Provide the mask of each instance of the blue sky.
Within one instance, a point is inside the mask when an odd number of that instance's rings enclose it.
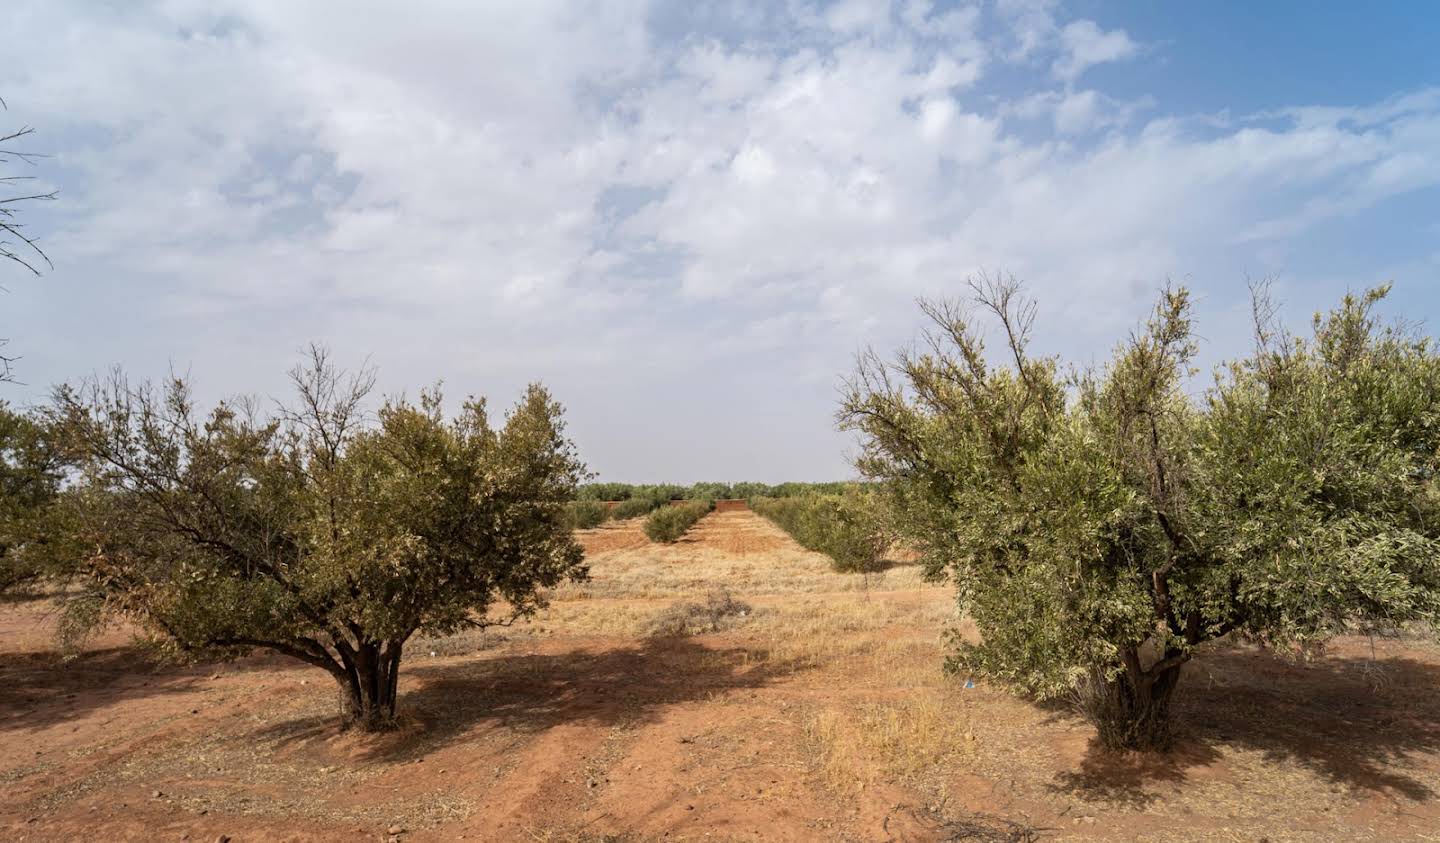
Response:
[[[1167,108],[1204,111],[1231,110],[1245,112],[1282,108],[1304,102],[1361,105],[1440,79],[1440,54],[1433,48],[1440,36],[1440,11],[1426,2],[1356,3],[1323,3],[1276,0],[1263,3],[1074,3],[1070,8],[1077,14],[1107,20],[1125,28],[1136,40],[1156,46],[1142,73],[1128,73],[1124,67],[1106,68],[1096,82],[1133,95],[1163,92]]]
[[[22,1],[9,3],[0,45],[4,125],[35,125],[31,146],[54,154],[35,171],[61,192],[29,219],[57,264],[42,280],[5,269],[0,331],[23,358],[7,401],[40,401],[51,385],[119,365],[140,378],[186,370],[205,400],[239,392],[284,396],[285,372],[307,342],[327,343],[341,362],[376,365],[385,392],[409,391],[442,379],[450,396],[479,393],[504,407],[528,380],[542,379],[569,408],[570,430],[594,470],[607,480],[824,479],[848,476],[848,440],[832,429],[838,382],[860,347],[896,348],[920,328],[914,297],[957,294],[977,271],[1015,273],[1039,301],[1039,346],[1080,362],[1101,360],[1170,279],[1195,289],[1208,361],[1245,350],[1247,280],[1271,277],[1295,325],[1348,290],[1394,279],[1391,312],[1434,323],[1440,306],[1440,13],[1432,4],[989,2],[558,2],[301,4],[267,0],[106,4]]]

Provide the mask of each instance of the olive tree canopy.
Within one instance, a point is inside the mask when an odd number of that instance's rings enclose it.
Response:
[[[544,588],[586,576],[581,550],[566,527],[565,509],[585,471],[565,433],[561,408],[541,386],[531,386],[498,428],[491,426],[483,400],[468,400],[452,419],[443,417],[439,391],[425,391],[418,402],[389,399],[372,420],[362,409],[373,378],[341,375],[317,349],[306,366],[291,372],[298,400],[276,412],[262,415],[254,401],[225,402],[198,416],[187,383],[175,378],[160,388],[129,385],[122,376],[57,391],[54,411],[67,444],[81,460],[86,503],[78,527],[91,551],[85,563],[111,608],[132,618],[172,648],[189,654],[226,655],[264,647],[324,669],[340,683],[347,721],[370,729],[393,720],[401,650],[414,633],[444,634],[466,627],[505,623],[541,608]]]
[[[1030,354],[1033,309],[1012,281],[973,284],[978,306],[998,323],[1004,354],[987,357],[982,333],[961,304],[924,304],[933,326],[921,348],[891,363],[864,355],[841,410],[841,425],[863,435],[859,468],[891,491],[900,530],[922,550],[928,574],[954,582],[961,607],[974,619],[984,640],[977,644],[957,641],[952,663],[1045,699],[1075,695],[1109,747],[1163,747],[1170,738],[1168,706],[1184,665],[1204,642],[1229,634],[1301,648],[1354,628],[1440,619],[1440,363],[1431,341],[1376,319],[1374,308],[1387,289],[1345,298],[1337,310],[1316,318],[1309,339],[1278,330],[1264,296],[1257,297],[1257,347],[1250,356],[1221,367],[1203,394],[1187,394],[1195,346],[1187,291],[1166,290],[1147,324],[1119,346],[1107,367],[1067,375],[1059,360]]]

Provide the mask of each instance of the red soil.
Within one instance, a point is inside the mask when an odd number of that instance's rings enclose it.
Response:
[[[1174,754],[1117,758],[1093,747],[1090,727],[1061,711],[1039,708],[996,688],[945,685],[941,702],[970,718],[954,759],[901,776],[891,762],[908,751],[906,735],[946,726],[896,718],[936,687],[928,650],[918,668],[885,646],[897,641],[932,641],[938,629],[907,620],[876,630],[835,626],[839,655],[825,662],[774,655],[761,635],[741,626],[730,632],[675,640],[518,633],[457,655],[430,656],[417,645],[402,670],[402,729],[377,737],[336,731],[334,689],[320,671],[275,656],[197,667],[156,666],[115,630],[69,661],[53,651],[50,602],[0,603],[0,829],[15,840],[381,840],[397,825],[401,840],[564,841],[730,840],[853,841],[1023,840],[1031,827],[1041,839],[1190,840],[1425,840],[1440,827],[1440,652],[1411,642],[1344,639],[1319,663],[1295,663],[1254,648],[1220,648],[1195,662],[1177,704],[1183,737]],[[703,519],[694,538],[719,552],[751,555],[786,537],[758,517],[737,513]],[[755,612],[776,612],[793,599],[915,611],[949,596],[929,590],[907,594],[762,595]],[[592,555],[634,545],[637,524],[621,522],[581,536]],[[826,713],[875,731],[874,741],[855,743],[819,729]],[[850,766],[826,766],[829,751],[850,753]]]

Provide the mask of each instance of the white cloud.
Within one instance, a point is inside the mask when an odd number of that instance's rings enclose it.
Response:
[[[874,2],[874,0],[839,0],[826,9],[824,16],[828,25],[836,31],[849,34],[860,33],[882,33],[888,30],[890,22],[890,9],[888,3]]]
[[[1057,134],[1063,137],[1069,137],[1126,126],[1132,122],[1138,113],[1154,105],[1148,100],[1130,102],[1118,101],[1093,89],[1048,91],[1033,94],[1008,105],[1004,110],[1006,116],[1021,120],[1048,120]]]
[[[1011,47],[1007,57],[1013,61],[1024,61],[1041,50],[1056,37],[1057,28],[1054,15],[1059,0],[997,0],[997,11],[1009,24]]]
[[[1101,64],[1132,58],[1139,54],[1141,48],[1123,29],[1105,30],[1092,20],[1080,19],[1062,24],[1058,17],[1061,8],[1058,0],[999,0],[996,7],[998,16],[1005,24],[1006,32],[1003,37],[1009,47],[1004,57],[1013,62],[1033,62],[1049,56],[1051,74],[1068,85],[1074,83],[1088,68]]]
[[[1104,63],[1113,62],[1133,57],[1138,51],[1138,46],[1124,30],[1103,31],[1094,21],[1080,20],[1068,24],[1060,30],[1059,37],[1064,51],[1051,68],[1057,77],[1071,83],[1090,67]]]
[[[0,40],[8,59],[0,83],[13,109],[57,140],[65,196],[49,243],[59,260],[53,295],[112,286],[139,310],[115,319],[113,298],[56,310],[89,326],[86,344],[33,337],[27,351],[42,383],[121,361],[142,367],[171,356],[232,388],[265,388],[307,339],[328,340],[353,360],[372,352],[397,386],[445,377],[460,390],[491,390],[543,375],[588,422],[603,472],[663,480],[671,463],[694,475],[814,476],[841,471],[835,439],[772,444],[758,434],[709,461],[637,444],[675,420],[646,408],[668,403],[700,437],[723,442],[736,406],[798,401],[822,432],[828,425],[833,379],[863,342],[885,345],[910,331],[914,295],[952,290],[968,271],[1002,268],[1030,278],[1060,323],[1053,343],[1087,347],[1130,322],[1158,279],[1210,268],[1216,247],[1271,246],[1404,192],[1439,183],[1440,95],[1427,92],[1363,108],[1301,108],[1215,125],[1074,85],[1089,67],[1138,55],[1126,31],[1066,19],[1056,4],[1001,0],[994,15],[929,3],[749,6],[701,31],[662,35],[645,4],[533,2],[410,8],[238,1],[96,8],[21,3]],[[1035,70],[1025,89],[985,87],[999,60]],[[727,393],[695,376],[742,368]],[[616,402],[637,401],[632,421],[620,417]]]
[[[945,98],[923,100],[920,107],[920,133],[928,140],[938,140],[943,136],[950,125],[954,122],[957,112],[957,107],[952,99]]]
[[[732,162],[731,168],[737,178],[743,183],[751,185],[763,185],[772,180],[776,173],[776,168],[773,159],[764,149],[752,145],[741,149]]]

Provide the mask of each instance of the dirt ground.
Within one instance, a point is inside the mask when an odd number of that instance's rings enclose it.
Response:
[[[900,566],[868,578],[841,576],[751,512],[712,513],[676,546],[652,546],[632,521],[583,532],[594,579],[558,590],[551,609],[523,627],[412,643],[401,674],[403,728],[378,738],[336,731],[336,693],[328,675],[274,656],[185,668],[153,665],[123,630],[111,630],[69,661],[53,649],[53,604],[37,599],[0,605],[0,824],[6,840],[255,840],[694,841],[1210,840],[1235,841],[1440,840],[1440,648],[1418,640],[1341,639],[1323,659],[1300,664],[1240,645],[1217,646],[1188,666],[1176,711],[1184,735],[1175,753],[1157,758],[1106,755],[1091,744],[1092,729],[1062,709],[1037,707],[981,682],[942,675],[943,631],[958,624],[947,588],[923,584],[913,566]],[[679,638],[651,638],[645,631],[677,602],[699,600],[719,585],[750,606],[711,632]]]

